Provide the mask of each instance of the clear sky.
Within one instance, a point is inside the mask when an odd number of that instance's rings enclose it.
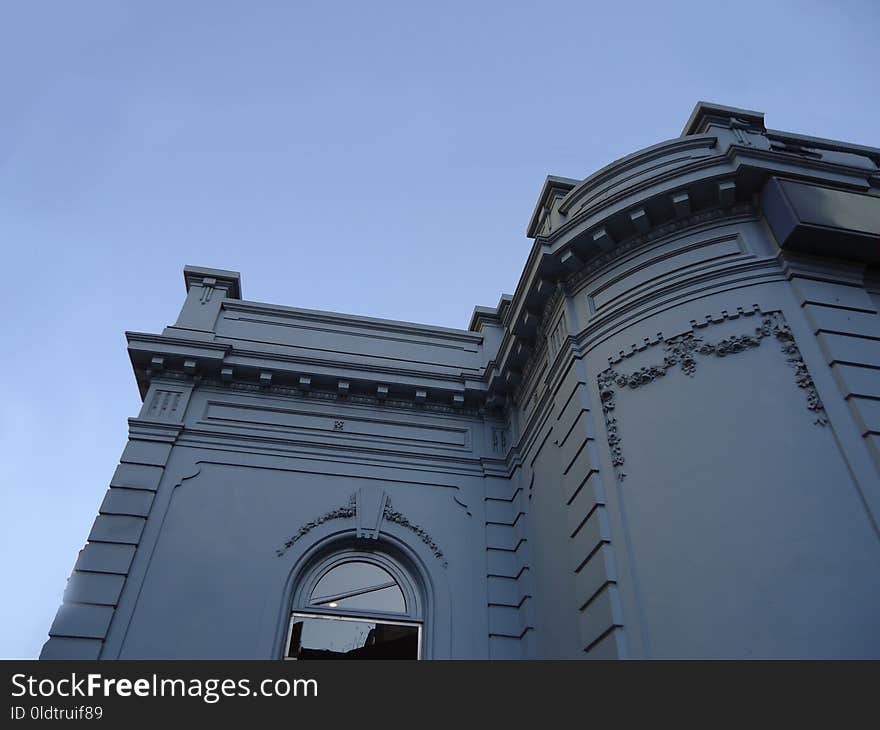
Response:
[[[529,249],[525,228],[546,174],[582,178],[618,157],[679,134],[697,99],[764,111],[768,127],[880,146],[878,63],[880,4],[871,1],[801,2],[478,2],[159,2],[11,0],[0,9],[0,242],[6,317],[0,405],[0,558],[5,588],[0,606],[0,658],[37,656],[127,438],[127,417],[137,415],[140,403],[125,347],[124,330],[156,332],[174,321],[184,297],[184,264],[239,270],[246,299],[466,328],[473,305],[495,305],[501,292],[513,291]]]

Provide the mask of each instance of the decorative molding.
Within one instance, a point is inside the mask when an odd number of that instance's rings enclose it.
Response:
[[[165,419],[174,420],[183,392],[179,391],[156,389],[153,394],[150,405],[145,415],[149,418],[164,420]]]
[[[795,383],[806,392],[806,409],[815,414],[814,425],[827,426],[828,420],[823,405],[792,333],[781,312],[762,313],[756,304],[751,312],[739,308],[733,316],[724,311],[720,318],[707,317],[705,324],[691,320],[691,331],[667,340],[660,333],[655,341],[645,340],[643,345],[634,345],[630,353],[622,352],[616,357],[609,357],[609,367],[598,375],[599,391],[613,467],[620,481],[627,475],[621,470],[625,462],[618,422],[615,416],[616,396],[619,389],[635,390],[665,376],[669,369],[678,366],[686,376],[693,377],[697,369],[698,356],[724,357],[759,347],[766,338],[772,337],[778,342],[787,362],[794,370]],[[751,335],[734,335],[712,343],[707,342],[697,333],[698,329],[730,319],[755,315],[763,317],[761,323]],[[665,353],[662,363],[643,367],[627,375],[614,370],[614,365],[637,352],[661,344]]]
[[[717,207],[701,211],[695,214],[663,224],[655,226],[645,234],[635,236],[624,242],[616,245],[591,259],[584,267],[568,276],[564,282],[565,291],[570,295],[574,295],[581,284],[595,272],[615,260],[647,243],[693,226],[726,218],[756,213],[752,203],[740,203],[729,207]]]
[[[414,533],[430,550],[435,557],[440,560],[444,568],[449,567],[444,554],[427,530],[417,524],[412,522],[401,512],[393,508],[390,498],[384,491],[377,495],[370,495],[363,490],[353,493],[346,504],[329,511],[301,526],[298,531],[285,542],[282,547],[276,550],[276,556],[281,557],[302,538],[318,526],[332,520],[358,518],[357,537],[377,539],[380,532],[383,520],[396,524]],[[376,515],[366,514],[372,505],[380,508]],[[378,501],[370,498],[378,495]],[[366,525],[374,520],[375,524]],[[458,504],[465,506],[457,500]]]
[[[537,381],[532,382],[531,377],[537,369],[545,367],[552,358],[549,354],[550,349],[549,344],[550,324],[549,319],[555,309],[566,296],[565,288],[558,283],[541,311],[536,329],[538,341],[536,346],[524,364],[521,373],[521,379],[513,394],[514,402],[525,402],[530,399],[537,396],[536,392],[538,387]],[[523,395],[531,389],[530,397],[524,400]]]
[[[514,393],[514,400],[522,403],[522,396],[527,388],[527,381],[546,353],[551,351],[549,342],[552,324],[549,318],[561,300],[566,296],[574,297],[584,283],[597,271],[643,245],[690,227],[727,218],[757,214],[752,203],[740,203],[735,205],[720,206],[709,209],[650,228],[646,233],[634,236],[619,244],[614,244],[592,258],[577,270],[558,282],[537,318],[536,333],[539,340],[539,344],[523,366],[521,383]]]
[[[180,487],[184,482],[194,478],[200,474],[204,462],[198,460],[198,462],[193,463],[188,473],[182,475],[178,481],[174,485],[174,489]]]
[[[342,401],[347,404],[351,404],[408,409],[434,413],[475,416],[483,416],[483,407],[467,407],[463,405],[452,405],[463,401],[455,399],[455,394],[451,405],[432,402],[424,402],[415,398],[409,400],[350,394],[347,389],[341,392],[322,390],[307,390],[297,387],[272,384],[268,385],[261,385],[255,382],[250,382],[203,377],[199,382],[203,386],[265,394],[282,395],[330,401]],[[183,372],[167,370],[163,370],[160,377],[192,383],[198,376]]]
[[[358,490],[356,500],[356,538],[378,540],[385,509],[390,500],[386,492],[373,486],[368,487],[362,487]]]
[[[734,116],[731,116],[728,123],[728,128],[732,131],[737,143],[746,146],[755,146],[750,138],[753,134],[760,137],[766,135],[766,131],[760,131],[755,129],[752,123]]]
[[[357,509],[356,505],[357,497],[357,493],[353,493],[346,504],[329,511],[315,519],[301,526],[297,532],[285,542],[282,548],[276,550],[276,555],[281,557],[298,541],[312,530],[326,522],[339,519],[347,519],[355,517]]]
[[[206,290],[201,293],[200,298],[202,304],[211,301],[214,289],[220,289],[225,296],[234,299],[241,299],[241,279],[240,272],[210,268],[193,266],[185,266],[183,272],[187,293],[193,286],[202,288]]]
[[[206,277],[202,281],[202,292],[200,296],[200,304],[205,305],[211,301],[217,282],[216,278]]]
[[[177,422],[170,422],[158,420],[137,418],[129,418],[129,439],[164,443],[173,446],[184,429],[183,423]]]
[[[521,380],[512,395],[512,400],[516,403],[526,403],[532,398],[539,385],[539,380],[551,361],[549,357],[548,344],[545,338],[523,367]],[[524,396],[528,392],[528,397]]]
[[[658,162],[663,163],[671,158],[675,161],[682,159],[680,153],[712,149],[717,143],[717,136],[708,134],[700,134],[677,138],[656,144],[627,156],[591,175],[582,181],[578,185],[565,199],[558,209],[560,213],[567,214],[573,209],[572,217],[592,205],[599,193],[607,193],[608,189],[619,186],[625,175],[648,165],[654,166]],[[707,159],[714,159],[715,155],[699,155],[690,155],[684,159],[701,161]]]
[[[500,453],[507,453],[507,433],[506,429],[492,427],[491,431],[492,435],[492,451]]]
[[[466,512],[467,516],[471,518],[472,514],[469,509],[467,504],[457,497],[458,496],[453,495],[453,501]]]
[[[408,518],[400,512],[394,509],[390,499],[386,499],[384,506],[383,515],[384,519],[397,524],[415,533],[428,547],[439,561],[440,560],[444,568],[448,566],[447,562],[442,551],[437,545],[429,533],[420,526],[414,523],[410,522]]]
[[[537,331],[540,337],[546,338],[549,333],[550,326],[548,321],[557,305],[565,298],[565,289],[561,284],[557,284],[544,306],[540,315],[539,321],[537,325]]]

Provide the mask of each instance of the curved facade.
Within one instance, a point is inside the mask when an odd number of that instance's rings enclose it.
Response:
[[[548,177],[528,227],[534,246],[516,290],[494,308],[476,307],[468,331],[248,302],[235,272],[186,267],[187,296],[178,321],[160,334],[128,333],[129,351],[144,403],[54,622],[42,658],[281,658],[289,653],[297,618],[373,621],[366,644],[407,640],[418,630],[418,655],[427,658],[879,658],[880,650],[880,150],[766,129],[761,113],[699,103],[680,137],[629,155],[583,180]],[[367,578],[319,596],[314,566],[348,556]],[[397,586],[407,606],[373,601]]]

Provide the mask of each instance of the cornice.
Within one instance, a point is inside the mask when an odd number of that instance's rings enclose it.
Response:
[[[636,184],[626,187],[607,197],[602,197],[593,204],[579,209],[549,233],[535,236],[536,242],[555,250],[557,245],[583,229],[607,227],[606,220],[617,213],[616,205],[628,209],[647,205],[650,198],[670,194],[669,189],[657,190],[667,183],[673,183],[672,187],[684,186],[681,191],[686,192],[687,187],[727,176],[736,177],[746,160],[775,163],[761,166],[766,177],[775,174],[791,175],[791,162],[798,166],[798,175],[816,182],[844,186],[863,191],[870,187],[869,177],[880,171],[816,158],[793,150],[764,148],[730,142],[725,151],[687,163],[654,175]],[[559,213],[566,214],[577,200],[572,197],[577,191],[573,191],[559,207]],[[701,180],[690,179],[694,173],[704,173]],[[839,176],[829,181],[828,173]],[[809,172],[827,173],[824,175],[810,175]],[[640,193],[651,193],[640,200]],[[809,152],[810,148],[804,146],[803,151]],[[597,190],[597,197],[603,193]],[[834,151],[850,152],[842,149]]]
[[[213,379],[204,379],[203,384],[207,386],[252,392],[261,392],[279,395],[286,395],[347,404],[416,410],[420,412],[470,416],[475,417],[483,415],[481,409],[458,406],[418,399],[393,398],[334,392],[325,390],[317,390],[278,385],[263,386],[258,383],[235,381],[226,383]]]
[[[308,376],[299,376],[298,380],[292,378],[289,384],[274,383],[273,377],[277,372],[259,371],[253,376],[241,369],[224,368],[225,371],[233,371],[224,377],[218,378],[203,374],[197,367],[191,371],[169,369],[156,363],[155,370],[141,371],[147,384],[154,378],[195,384],[200,386],[251,393],[302,398],[356,405],[397,409],[411,409],[419,412],[472,417],[482,417],[484,413],[481,399],[467,401],[462,394],[454,393],[449,402],[428,399],[428,392],[416,389],[409,397],[389,395],[388,386],[378,386],[379,392],[373,396],[359,391],[355,386],[372,387],[374,382],[359,382],[351,379],[338,381],[336,390],[322,389]]]
[[[496,307],[475,306],[471,318],[468,329],[474,332],[480,332],[484,324],[489,324],[498,325],[502,323],[507,310],[511,303],[514,295],[506,294],[502,294]]]
[[[497,391],[509,391],[518,384],[525,370],[525,363],[517,361],[514,354],[517,350],[528,351],[536,356],[540,349],[535,342],[544,338],[544,320],[554,307],[553,295],[557,293],[560,285],[568,292],[572,291],[582,282],[602,268],[631,252],[665,237],[704,226],[708,223],[728,221],[734,222],[748,218],[754,218],[756,214],[750,202],[726,205],[718,205],[662,223],[650,226],[646,232],[628,237],[615,245],[588,258],[577,257],[577,265],[569,272],[563,269],[558,270],[547,280],[533,273],[530,281],[555,282],[546,288],[546,297],[540,301],[539,309],[533,304],[530,310],[524,307],[527,296],[518,292],[510,311],[514,312],[512,321],[507,322],[507,330],[500,349],[495,371],[486,373],[489,377],[488,389],[491,397]],[[516,376],[508,375],[512,368]]]
[[[796,163],[796,174],[798,178],[811,180],[820,184],[830,184],[837,188],[844,187],[862,191],[870,189],[869,177],[878,171],[815,158],[801,152],[782,149],[765,149],[731,143],[726,154],[731,161],[757,161],[774,163],[767,166],[761,165],[767,177],[775,175],[791,176],[792,170],[778,163]],[[828,172],[837,176],[832,180],[828,180]],[[824,173],[826,175],[810,175],[812,171]],[[803,147],[804,152],[808,152],[811,148]]]
[[[126,331],[125,336],[129,345],[137,347],[140,343],[157,346],[155,348],[166,348],[171,352],[183,351],[208,353],[212,356],[221,356],[230,350],[232,346],[228,344],[207,340],[188,339],[183,337]]]
[[[773,174],[808,179],[817,183],[863,191],[877,184],[872,164],[877,165],[877,149],[765,130],[761,113],[702,103],[702,108],[694,111],[702,132],[655,145],[614,162],[583,181],[566,195],[556,209],[562,218],[549,233],[537,236],[503,323],[507,329],[493,370],[487,371],[490,395],[516,387],[524,367],[512,354],[526,350],[537,353],[536,339],[542,336],[543,307],[553,287],[545,284],[562,281],[569,292],[593,273],[620,256],[658,238],[713,221],[734,220],[752,214],[745,208]],[[822,160],[821,149],[857,154],[865,164],[846,164],[838,160]],[[701,148],[715,151],[680,165],[677,153]],[[637,171],[646,178],[609,193],[610,186],[623,183],[629,171]],[[669,157],[674,167],[657,173],[657,168],[638,167]],[[593,201],[572,215],[573,206],[593,194]],[[795,146],[774,146],[777,140],[790,140]],[[694,210],[693,201],[705,201]]]
[[[580,185],[582,181],[574,179],[551,176],[547,176],[529,223],[527,227],[527,237],[533,237],[543,217],[547,212],[554,199],[558,197],[564,197],[574,189]]]
[[[685,158],[670,157],[672,154],[702,148],[711,149],[717,145],[718,139],[715,135],[707,134],[664,141],[630,154],[608,165],[586,178],[564,198],[559,207],[559,212],[565,214],[579,201],[605,183],[622,182],[627,178],[622,175],[648,162],[664,160],[664,164],[671,164]],[[651,172],[650,168],[643,172]]]
[[[743,202],[727,208],[717,207],[707,209],[681,219],[656,226],[645,234],[633,237],[608,252],[599,254],[563,280],[567,291],[574,292],[580,284],[602,269],[631,252],[636,250],[649,243],[659,243],[665,238],[684,232],[700,228],[708,224],[723,222],[736,222],[740,220],[754,220],[758,217],[755,207],[749,202]]]
[[[545,350],[546,320],[562,295],[572,295],[591,276],[609,264],[651,242],[716,222],[736,222],[757,214],[750,206],[770,176],[779,175],[863,191],[880,185],[876,167],[880,162],[879,149],[765,129],[762,113],[700,101],[680,137],[658,143],[614,161],[582,180],[547,177],[528,229],[535,240],[513,295],[503,297],[496,308],[476,307],[468,331],[224,298],[223,312],[289,318],[315,325],[355,328],[368,332],[391,333],[398,338],[416,337],[445,347],[499,347],[496,352],[484,352],[478,361],[486,364],[471,371],[445,372],[429,363],[412,363],[399,366],[279,353],[219,342],[209,333],[206,341],[132,334],[129,346],[139,379],[149,377],[153,358],[166,359],[165,367],[197,372],[199,376],[295,388],[301,380],[307,389],[346,392],[386,403],[392,399],[476,409],[501,407],[529,375],[532,359]],[[842,155],[824,160],[822,150],[855,155],[850,165]],[[235,272],[192,269],[203,278],[213,271],[212,278]],[[491,338],[479,330],[492,325]],[[548,229],[538,223],[547,218]]]
[[[228,296],[235,299],[240,299],[242,295],[241,282],[241,276],[239,272],[219,269],[186,265],[183,274],[187,292],[192,285],[201,286],[206,284],[211,287],[216,287],[224,289],[228,292]]]
[[[769,139],[792,142],[807,147],[864,156],[872,160],[880,168],[880,148],[870,146],[839,141],[796,133],[771,129],[767,129],[766,134]]]
[[[764,131],[764,113],[757,111],[723,105],[705,101],[698,101],[693,110],[681,133],[682,137],[698,134],[709,124],[714,121],[726,121],[730,120],[745,128],[751,128]]]
[[[231,347],[226,358],[231,364],[247,367],[266,367],[267,360],[275,364],[268,369],[284,369],[282,365],[291,365],[290,370],[329,369],[346,372],[359,371],[374,374],[393,381],[415,378],[419,380],[432,380],[448,383],[455,381],[462,383],[478,380],[482,377],[483,368],[470,371],[459,369],[451,373],[433,372],[420,368],[392,367],[351,361],[340,358],[320,358]]]
[[[150,419],[138,418],[128,418],[130,439],[155,441],[172,444],[177,440],[183,430],[183,425],[178,423],[170,423],[166,421],[155,421]]]
[[[434,371],[418,367],[385,366],[336,358],[313,358],[273,351],[243,349],[228,343],[187,339],[171,335],[156,335],[127,332],[129,354],[143,398],[153,377],[181,378],[200,383],[213,382],[248,389],[271,389],[278,394],[312,392],[317,397],[324,393],[357,401],[391,404],[404,402],[423,409],[445,409],[458,413],[476,412],[484,406],[486,386],[483,369],[472,371],[449,368],[450,372]]]
[[[433,339],[444,339],[462,342],[472,346],[482,342],[482,334],[472,331],[393,320],[360,316],[247,301],[223,300],[223,310],[262,314],[280,317],[287,317],[310,321],[349,327],[354,326],[368,330],[392,332],[396,334],[409,334],[421,337],[427,336]]]
[[[637,209],[644,206],[653,198],[669,197],[676,192],[687,192],[688,188],[703,182],[711,182],[722,177],[730,177],[735,171],[730,165],[730,159],[714,154],[653,175],[641,182],[631,185],[600,199],[588,207],[580,208],[564,223],[551,232],[537,237],[545,245],[555,246],[573,233],[585,228],[608,228],[608,219],[625,211]],[[700,178],[692,177],[699,172]]]

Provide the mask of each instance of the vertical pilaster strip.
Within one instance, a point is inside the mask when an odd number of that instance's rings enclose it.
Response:
[[[508,659],[525,658],[529,657],[527,637],[534,627],[531,615],[531,592],[528,585],[528,543],[525,532],[525,518],[524,495],[518,477],[494,484],[486,498],[487,575],[489,624],[489,658]]]
[[[570,569],[573,574],[581,646],[587,658],[612,659],[625,657],[622,610],[604,487],[600,471],[590,400],[582,360],[576,359],[556,393],[555,421],[560,435],[557,441],[562,465],[562,493],[568,517],[567,531],[570,539]]]

